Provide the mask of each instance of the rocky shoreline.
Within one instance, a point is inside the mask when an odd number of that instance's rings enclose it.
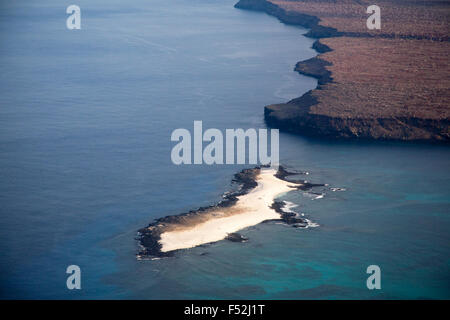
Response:
[[[237,8],[264,12],[277,18],[283,23],[302,26],[311,29],[305,36],[317,38],[313,46],[320,56],[296,63],[295,70],[301,74],[319,79],[317,88],[308,92],[302,96],[285,103],[271,105],[264,107],[264,117],[267,125],[285,131],[312,137],[321,137],[335,139],[384,140],[450,142],[450,118],[445,115],[432,116],[416,112],[402,113],[401,109],[409,106],[398,103],[396,107],[396,112],[377,112],[370,109],[365,117],[364,112],[354,111],[340,114],[339,111],[327,112],[328,108],[336,110],[335,106],[320,101],[323,96],[330,96],[326,85],[331,83],[335,87],[341,85],[334,82],[332,71],[328,70],[334,63],[322,58],[322,54],[342,49],[332,48],[319,40],[325,38],[355,37],[360,38],[364,37],[369,38],[374,37],[396,39],[421,39],[425,37],[418,35],[410,35],[374,34],[358,32],[344,32],[332,27],[320,25],[320,18],[294,10],[287,10],[267,0],[241,0],[234,6]],[[366,101],[354,99],[347,103],[353,110],[363,109]],[[346,102],[342,102],[342,108],[346,111]],[[321,112],[314,110],[317,106],[321,107]],[[434,40],[431,36],[428,40]]]
[[[166,252],[162,251],[162,246],[160,242],[162,233],[166,232],[169,225],[179,224],[181,225],[193,219],[199,218],[206,213],[211,210],[219,208],[228,208],[234,205],[237,201],[239,196],[245,195],[257,186],[256,178],[261,170],[261,166],[250,169],[245,169],[235,175],[232,182],[238,184],[239,188],[237,191],[228,193],[223,196],[224,200],[214,205],[201,208],[177,215],[163,217],[155,220],[146,227],[138,230],[138,234],[137,239],[140,245],[140,249],[137,255],[138,260],[153,257],[158,258],[172,256],[176,250]],[[274,201],[271,208],[281,215],[279,220],[295,227],[306,227],[308,223],[306,219],[297,217],[295,213],[282,211],[286,204],[282,201]],[[300,180],[288,180],[287,176],[302,174],[297,172],[290,172],[280,166],[276,175],[277,178],[288,182],[302,184],[297,187],[291,187],[301,190],[307,190],[317,186],[323,186],[323,184],[313,184]],[[248,239],[238,233],[234,232],[228,235],[226,239],[233,242],[246,242]]]
[[[236,8],[264,12],[277,18],[283,23],[291,25],[300,25],[311,30],[305,35],[312,38],[318,38],[344,35],[333,28],[320,26],[319,23],[320,19],[318,17],[297,12],[289,12],[278,6],[266,0],[241,0],[233,6]]]

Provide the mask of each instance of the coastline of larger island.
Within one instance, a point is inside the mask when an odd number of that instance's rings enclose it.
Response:
[[[261,11],[278,18],[283,23],[302,26],[310,29],[306,36],[317,39],[313,46],[320,56],[296,63],[295,70],[302,74],[319,79],[317,88],[289,102],[266,106],[264,112],[266,124],[281,130],[313,137],[340,139],[422,141],[450,142],[450,66],[447,59],[450,48],[449,34],[450,2],[384,0],[377,3],[381,8],[382,18],[382,30],[368,30],[366,26],[366,8],[373,3],[366,1],[342,0],[338,1],[316,0],[292,0],[288,1],[268,0],[240,0],[234,7],[242,9]]]

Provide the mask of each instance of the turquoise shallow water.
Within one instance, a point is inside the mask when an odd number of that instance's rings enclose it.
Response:
[[[316,81],[291,71],[296,62],[314,56],[311,39],[303,38],[304,29],[286,26],[267,15],[233,9],[233,1],[178,0],[170,2],[149,1],[78,1],[82,11],[82,31],[70,31],[65,28],[65,7],[56,1],[2,4],[0,23],[0,205],[0,297],[5,298],[150,298],[244,298],[303,299],[450,298],[449,148],[442,146],[384,143],[364,144],[317,141],[287,134],[280,135],[281,162],[290,168],[309,171],[308,180],[330,185],[313,191],[324,193],[324,198],[314,200],[309,193],[291,192],[282,198],[300,205],[296,209],[321,226],[304,230],[273,223],[262,224],[242,231],[251,241],[241,244],[223,241],[177,254],[174,258],[151,261],[136,261],[136,231],[154,218],[179,213],[216,202],[229,187],[231,177],[243,166],[174,166],[170,160],[170,133],[177,128],[192,128],[194,120],[203,120],[204,128],[264,128],[263,105],[290,100],[315,87]],[[372,264],[380,265],[382,275],[382,290],[372,292],[366,288],[366,267]],[[66,266],[78,264],[82,271],[82,291],[66,290]],[[344,192],[332,192],[331,187],[346,188]]]

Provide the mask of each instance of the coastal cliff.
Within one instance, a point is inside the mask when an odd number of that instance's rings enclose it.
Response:
[[[410,1],[383,0],[380,4],[383,14],[383,26],[381,30],[367,30],[364,25],[368,15],[364,14],[369,2],[348,0],[335,1],[317,0],[292,1],[240,0],[234,7],[242,9],[260,11],[276,17],[283,23],[302,26],[310,29],[305,36],[317,38],[313,46],[320,56],[296,63],[295,71],[318,79],[318,85],[316,89],[286,103],[265,106],[264,114],[267,125],[281,130],[308,136],[340,139],[431,141],[450,142],[450,71],[447,54],[450,48],[447,32],[450,10],[450,4],[430,2],[430,7]],[[396,17],[396,12],[406,12],[412,16]],[[443,18],[447,22],[441,27]]]

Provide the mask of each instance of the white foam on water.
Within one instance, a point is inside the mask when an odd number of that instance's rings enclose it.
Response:
[[[289,201],[284,201],[285,205],[282,210],[285,212],[288,212],[297,213],[292,210],[290,210],[299,206],[299,205]]]
[[[311,221],[311,220],[305,218],[306,223],[307,221],[307,226],[303,228],[306,228],[304,229],[310,228],[314,228],[319,227],[319,224]]]
[[[299,227],[303,229],[319,227],[319,224],[311,221],[311,220],[302,217],[305,217],[305,214],[303,213],[299,213],[292,210],[294,208],[300,206],[290,201],[284,201],[285,203],[285,205],[282,210],[287,213],[295,213],[296,215],[296,217],[301,217],[304,219],[307,224],[305,227]],[[283,224],[287,225],[285,223],[281,223],[279,224]]]
[[[314,200],[324,198],[325,194],[325,193],[316,194],[316,193],[305,192],[302,194],[306,197],[311,198],[311,200]]]
[[[334,192],[339,191],[346,191],[346,189],[344,188],[337,187],[333,187],[329,189]]]

